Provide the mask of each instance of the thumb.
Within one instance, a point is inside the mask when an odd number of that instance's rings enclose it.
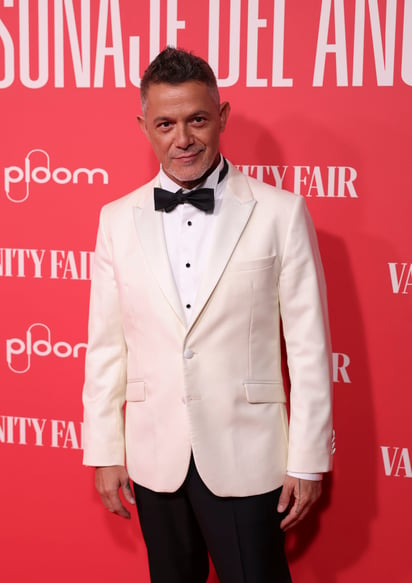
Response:
[[[285,511],[288,507],[290,502],[293,489],[293,485],[288,483],[285,483],[282,488],[282,491],[279,500],[277,508],[277,511],[280,513]]]
[[[126,501],[130,503],[131,504],[135,504],[135,499],[132,492],[129,481],[128,479],[126,482],[122,484],[121,489],[122,487],[122,492]]]

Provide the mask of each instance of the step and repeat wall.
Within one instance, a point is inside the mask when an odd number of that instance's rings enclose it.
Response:
[[[146,556],[137,518],[127,522],[104,510],[94,489],[92,470],[82,466],[82,415],[81,396],[87,333],[88,301],[98,214],[102,205],[136,188],[156,173],[159,167],[138,125],[140,79],[148,63],[167,43],[189,49],[209,60],[217,76],[223,99],[231,101],[232,111],[221,149],[244,173],[303,195],[314,219],[327,278],[334,355],[336,453],[333,474],[325,477],[323,498],[315,512],[287,538],[287,548],[295,581],[309,583],[410,582],[412,578],[410,547],[412,475],[411,393],[412,201],[411,157],[412,129],[412,0],[116,0],[0,0],[0,500],[0,574],[5,583],[135,580],[149,582]],[[212,570],[209,581],[218,582]]]

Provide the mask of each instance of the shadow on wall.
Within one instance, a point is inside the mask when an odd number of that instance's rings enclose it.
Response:
[[[281,149],[279,144],[274,140],[272,132],[258,124],[253,120],[231,113],[226,131],[222,135],[221,141],[222,147],[222,151],[229,160],[235,164],[247,164],[251,165],[256,164],[281,164],[283,158]]]
[[[334,413],[337,451],[332,474],[325,476],[323,496],[318,506],[322,513],[315,512],[299,526],[288,542],[288,552],[292,564],[296,561],[296,573],[303,572],[308,568],[316,574],[314,581],[333,583],[339,573],[358,561],[369,547],[371,524],[377,513],[377,457],[376,453],[377,445],[372,389],[369,369],[365,329],[350,261],[344,242],[338,238],[324,232],[318,232],[319,245],[324,264],[328,288],[329,308],[333,345],[338,352],[342,346],[350,353],[351,363],[348,372],[351,383],[343,383],[340,374],[335,384]],[[308,553],[300,564],[301,555],[310,547]]]
[[[339,374],[336,384],[334,410],[337,450],[334,462],[334,473],[324,476],[324,492],[318,506],[304,522],[288,535],[287,550],[293,575],[299,580],[320,583],[334,583],[339,575],[360,559],[369,546],[371,524],[377,513],[376,477],[377,473],[377,444],[372,390],[364,321],[357,286],[348,248],[344,240],[324,231],[317,233],[327,281],[333,348],[335,352],[350,354],[350,382],[345,383]],[[292,164],[297,162],[285,160],[280,146],[269,129],[243,117],[231,115],[229,132],[223,135],[223,151],[234,164]],[[357,152],[356,144],[344,142],[327,127],[315,127],[311,119],[294,119],[280,121],[283,133],[287,123],[296,138],[296,152],[301,160],[303,155],[307,161],[328,159],[332,165],[336,159],[347,159],[362,162],[362,155]],[[358,234],[362,237],[362,217],[357,207]],[[361,242],[362,254],[370,253],[365,236]],[[365,258],[356,252],[356,262],[361,262]],[[348,235],[353,245],[353,232]]]

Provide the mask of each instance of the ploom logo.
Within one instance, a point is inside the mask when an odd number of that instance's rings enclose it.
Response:
[[[395,477],[401,477],[412,478],[412,473],[411,460],[408,448],[404,447],[404,448],[389,446],[381,446],[381,450],[385,473],[386,476]]]
[[[53,342],[50,328],[46,325],[42,323],[33,323],[27,330],[24,338],[10,338],[6,340],[6,354],[8,366],[13,373],[24,374],[30,370],[32,362],[32,357],[36,356],[41,357],[46,357],[52,354],[59,358],[79,357],[80,351],[87,348],[87,343],[78,343],[73,346],[69,343],[64,341]]]
[[[26,156],[24,160],[24,167],[16,166],[4,167],[4,187],[7,198],[12,202],[17,203],[21,203],[26,201],[30,195],[31,189],[31,183],[42,184],[53,182],[59,185],[63,185],[69,183],[78,184],[81,177],[87,177],[87,184],[94,184],[95,174],[100,176],[104,184],[108,184],[109,179],[108,172],[101,168],[88,169],[83,167],[73,170],[63,167],[51,168],[50,155],[44,150],[35,148],[31,150]],[[14,190],[14,185],[22,183],[23,181],[25,185],[24,193],[16,194]],[[36,159],[41,159],[44,165],[34,165],[32,162],[32,155],[37,154]]]
[[[394,294],[408,294],[408,287],[412,285],[412,263],[406,263],[406,262],[398,264],[397,262],[388,263],[389,270],[392,289]]]

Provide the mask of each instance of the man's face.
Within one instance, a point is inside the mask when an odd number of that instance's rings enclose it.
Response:
[[[207,85],[196,81],[189,81],[176,85],[164,83],[150,85],[147,94],[145,115],[138,117],[139,124],[147,136],[164,171],[170,178],[185,188],[192,188],[203,181],[206,175],[217,166],[219,158],[219,137],[225,127],[230,108],[228,102],[218,105]]]

